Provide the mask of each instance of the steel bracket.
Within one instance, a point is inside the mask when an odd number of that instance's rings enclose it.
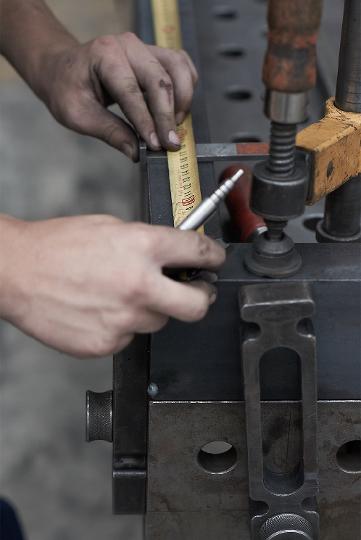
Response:
[[[315,308],[309,285],[304,282],[288,282],[286,283],[263,283],[241,287],[239,297],[240,310],[243,332],[241,351],[243,364],[246,416],[251,524],[252,540],[292,539],[297,540],[319,540],[319,519],[316,501],[318,490],[317,435],[316,342],[312,327],[311,318]],[[266,353],[279,348],[289,348],[297,354],[301,375],[302,410],[302,447],[298,468],[291,473],[275,473],[264,461],[262,418],[262,368],[267,358]]]

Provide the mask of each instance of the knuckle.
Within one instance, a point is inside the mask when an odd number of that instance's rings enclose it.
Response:
[[[100,227],[105,229],[104,231],[107,235],[110,231],[107,228],[121,225],[123,223],[119,219],[114,216],[105,214],[94,214],[92,215],[83,216],[82,220],[83,219],[93,227],[95,227],[99,230]],[[116,235],[114,231],[114,235],[116,239]]]
[[[133,230],[135,234],[138,248],[143,252],[153,254],[157,247],[158,243],[157,237],[158,237],[150,227],[150,226],[145,224],[137,223],[132,225]]]
[[[139,297],[143,294],[142,281],[141,277],[143,272],[137,271],[132,274],[132,275],[128,277],[126,285],[126,289],[125,293],[129,303],[133,305],[139,303]],[[125,322],[126,326],[130,327],[134,322],[134,320],[131,314],[128,314]]]
[[[188,63],[185,52],[182,50],[178,50],[180,51],[175,51],[176,54],[175,55],[174,61],[178,64],[184,68],[187,67],[185,68],[189,69]]]
[[[103,137],[105,142],[110,145],[114,142],[115,136],[115,135],[119,135],[119,130],[119,126],[116,125],[112,123],[108,124],[106,124],[103,129]],[[119,140],[119,136],[117,137]]]
[[[196,244],[196,247],[195,245],[197,256],[202,260],[206,259],[209,257],[211,249],[211,245],[209,241],[205,235],[201,235],[197,233],[196,232],[197,235],[195,240]]]
[[[134,306],[135,309],[141,306],[145,306],[149,304],[152,293],[153,284],[150,275],[151,274],[145,264],[136,269],[127,281],[127,289],[126,294],[130,305]],[[135,314],[130,312],[127,318],[127,327],[133,328],[137,323],[137,318]]]
[[[138,83],[136,79],[132,77],[128,77],[123,80],[124,86],[124,91],[129,94],[142,95],[142,93],[139,87]]]
[[[139,39],[134,32],[128,31],[126,32],[125,32],[121,35],[120,39],[126,43],[130,43],[135,41],[139,41]]]
[[[109,35],[100,36],[93,40],[91,44],[91,48],[96,52],[98,52],[103,53],[105,49],[106,50],[112,49],[119,46],[119,39],[117,36],[109,34]]]

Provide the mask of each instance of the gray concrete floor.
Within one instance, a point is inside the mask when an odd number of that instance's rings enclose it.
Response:
[[[141,520],[136,517],[113,516],[111,509],[111,446],[104,443],[86,444],[84,440],[84,405],[86,388],[101,392],[111,387],[111,359],[79,361],[53,351],[28,338],[6,323],[0,322],[0,495],[11,499],[19,509],[28,540],[73,540],[78,539],[137,540],[141,538]],[[8,66],[0,61],[0,211],[24,219],[40,219],[57,216],[91,213],[109,213],[128,220],[136,215],[138,196],[138,169],[119,153],[94,140],[74,134],[60,127]],[[112,0],[79,0],[75,3],[69,0],[49,1],[63,21],[82,39],[127,28],[130,20],[130,1],[118,2],[116,17]]]

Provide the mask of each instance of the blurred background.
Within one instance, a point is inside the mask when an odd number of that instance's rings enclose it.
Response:
[[[28,540],[71,540],[78,539],[137,540],[141,538],[141,520],[136,517],[113,516],[111,498],[111,444],[98,442],[85,444],[84,411],[86,389],[103,392],[111,387],[112,375],[111,359],[79,361],[48,349],[25,336],[4,322],[0,322],[0,496],[10,499],[18,508]],[[136,216],[138,199],[138,168],[118,152],[95,140],[74,134],[59,126],[6,62],[0,58],[0,211],[28,220],[89,213],[109,213],[130,221]],[[83,42],[98,35],[121,32],[132,28],[132,0],[46,0],[61,21]]]

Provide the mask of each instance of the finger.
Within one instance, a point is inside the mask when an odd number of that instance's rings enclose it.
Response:
[[[154,46],[150,46],[149,48],[169,74],[172,80],[174,89],[175,107],[176,119],[178,124],[182,122],[190,109],[192,101],[194,89],[194,84],[192,72],[187,58],[185,53],[180,52]]]
[[[192,76],[192,78],[194,86],[197,84],[199,78],[197,70],[191,58],[188,53],[185,50],[181,49],[183,50],[179,51],[182,55],[183,54],[188,63]]]
[[[154,150],[159,150],[161,145],[156,133],[156,128],[135,75],[122,48],[120,43],[113,45],[113,49],[107,56],[103,56],[96,68],[96,73],[106,90],[118,104],[124,113],[140,135],[145,141],[148,147]]]
[[[147,312],[139,314],[136,319],[136,323],[134,327],[134,333],[152,333],[156,332],[160,330],[168,323],[169,317],[163,314],[147,311]]]
[[[202,281],[194,282],[191,284],[178,283],[165,277],[159,277],[158,285],[153,288],[153,296],[149,300],[149,305],[151,305],[153,310],[173,318],[186,322],[193,322],[201,320],[206,314],[211,304],[215,301],[216,293],[214,286]]]
[[[149,108],[155,123],[158,136],[163,147],[172,150],[178,150],[180,145],[180,141],[176,131],[176,125],[174,105],[174,96],[173,83],[167,72],[157,59],[144,44],[134,35],[121,37],[130,64],[142,89],[146,92]]]
[[[208,269],[216,269],[224,263],[225,259],[225,250],[221,245],[205,235],[192,231],[182,231],[170,228],[158,226],[153,226],[151,234],[154,234],[153,249],[155,259],[161,267],[197,268]]]
[[[101,106],[98,102],[94,101],[87,107],[85,112],[78,114],[76,119],[73,114],[72,121],[74,124],[73,129],[81,133],[98,138],[106,143],[122,152],[134,161],[138,161],[138,139],[132,128],[124,121],[116,115]]]
[[[116,346],[112,352],[114,354],[121,351],[130,344],[133,339],[134,339],[134,335],[132,334],[126,334],[128,335],[124,335],[120,336]]]

